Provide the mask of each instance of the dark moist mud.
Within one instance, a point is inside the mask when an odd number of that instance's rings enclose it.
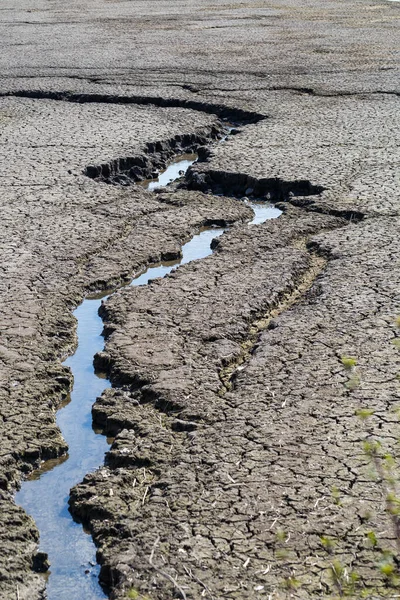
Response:
[[[98,312],[102,302],[117,290],[112,291],[87,297],[74,312],[78,324],[77,331],[78,343],[76,353],[63,363],[71,369],[74,379],[73,389],[68,400],[58,412],[57,422],[68,445],[68,454],[58,459],[47,461],[25,481],[15,499],[34,519],[40,532],[40,549],[48,554],[50,569],[44,576],[47,580],[47,591],[49,600],[68,600],[72,597],[78,600],[100,600],[108,597],[99,583],[99,566],[96,562],[96,549],[90,536],[72,518],[68,510],[69,490],[86,475],[99,467],[103,462],[111,441],[93,427],[91,411],[94,402],[110,384],[103,373],[94,371],[93,356],[103,349],[102,322]],[[212,253],[211,242],[223,234],[224,229],[220,227],[209,227],[196,235],[182,247],[182,256],[180,260],[154,264],[131,281],[132,286],[146,285],[152,279],[164,277],[180,266],[204,258]],[[147,189],[151,190],[169,183],[182,176],[197,159],[196,154],[178,156],[155,180],[146,182]],[[282,213],[279,209],[263,201],[251,201],[244,199],[254,211],[254,217],[249,224],[254,225],[277,217]]]

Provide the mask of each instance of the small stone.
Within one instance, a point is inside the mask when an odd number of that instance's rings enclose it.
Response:
[[[33,560],[33,570],[36,572],[42,573],[47,572],[50,566],[50,564],[47,553],[40,551],[39,551],[34,555]]]

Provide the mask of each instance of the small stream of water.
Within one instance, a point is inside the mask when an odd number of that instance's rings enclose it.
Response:
[[[93,356],[104,348],[104,339],[101,335],[103,324],[98,312],[101,303],[111,292],[107,292],[103,296],[87,297],[74,312],[78,325],[77,329],[78,343],[76,353],[63,363],[71,368],[74,378],[74,385],[69,400],[57,413],[57,422],[69,447],[68,454],[58,459],[47,461],[24,482],[15,498],[17,504],[22,506],[34,519],[40,532],[40,549],[48,553],[51,567],[46,575],[48,600],[99,600],[107,598],[98,581],[99,567],[96,562],[95,547],[90,535],[86,534],[81,525],[74,522],[68,510],[69,489],[80,482],[86,474],[92,472],[104,463],[104,454],[109,450],[109,440],[92,427],[91,408],[96,399],[110,384],[103,374],[94,372]],[[210,228],[196,235],[182,247],[182,259],[178,261],[153,265],[132,281],[130,285],[137,286],[146,285],[150,279],[165,276],[180,265],[204,258],[212,253],[210,243],[225,231],[221,228]],[[146,186],[151,189],[165,185],[181,176],[197,158],[194,154],[175,161],[157,179]],[[279,216],[281,211],[265,202],[248,202],[256,215],[250,223],[254,225]]]

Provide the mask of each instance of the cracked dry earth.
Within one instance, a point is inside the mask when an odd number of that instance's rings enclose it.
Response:
[[[268,193],[286,211],[279,219],[256,227],[237,226],[220,240],[213,256],[146,287],[120,291],[102,307],[107,339],[106,350],[95,358],[99,367],[108,370],[115,387],[105,392],[92,409],[95,422],[116,438],[104,466],[71,492],[72,514],[90,526],[99,549],[103,579],[114,587],[113,597],[123,598],[132,589],[144,597],[277,598],[335,597],[346,594],[355,597],[395,597],[397,583],[386,578],[380,570],[383,549],[397,552],[392,523],[385,510],[385,484],[377,482],[362,443],[366,438],[381,440],[385,452],[397,456],[399,392],[398,382],[399,354],[392,342],[396,334],[395,318],[399,312],[397,184],[395,165],[397,147],[391,133],[396,126],[395,99],[382,97],[372,112],[386,114],[374,130],[369,101],[320,99],[312,102],[316,113],[309,115],[310,100],[286,99],[284,116],[244,127],[241,134],[214,148],[210,162],[193,167],[187,185],[221,193],[242,193],[250,186]],[[357,372],[349,374],[340,358],[357,356]],[[309,188],[321,194],[295,195],[308,172]],[[310,137],[306,152],[298,153],[298,142],[308,130]],[[367,425],[356,414],[361,410],[376,411]],[[370,531],[379,533],[379,542],[372,547]],[[274,97],[268,101],[269,112],[277,110]],[[275,172],[281,177],[280,187],[272,180]],[[294,129],[294,110],[300,119]],[[287,122],[287,137],[280,141]],[[339,564],[344,574],[335,577]]]
[[[102,305],[107,345],[94,362],[108,372],[113,385],[93,405],[94,423],[116,438],[102,466],[72,489],[70,501],[72,514],[90,529],[98,549],[101,577],[113,598],[159,599],[393,598],[398,597],[399,545],[386,496],[398,480],[399,395],[396,317],[400,316],[399,168],[398,5],[364,1],[257,2],[159,3],[98,0],[62,3],[23,0],[16,8],[11,0],[1,10],[0,101],[1,302],[0,381],[0,598],[5,600],[46,599],[45,580],[40,574],[45,556],[37,552],[39,534],[32,519],[12,499],[21,479],[43,461],[68,451],[55,422],[55,410],[68,395],[72,374],[60,364],[76,345],[73,310],[88,292],[123,284],[150,263],[179,256],[181,244],[207,224],[229,224],[231,229],[216,241],[213,255],[141,288],[123,288]],[[155,194],[129,183],[160,168],[173,154],[211,145],[180,186]],[[250,210],[238,199],[252,191],[278,204],[284,215],[261,225],[249,227]],[[222,116],[237,122],[238,134],[217,145]],[[364,440],[381,443],[386,462],[368,456]],[[358,365],[347,369],[342,357],[355,357]],[[389,470],[383,481],[376,466]]]

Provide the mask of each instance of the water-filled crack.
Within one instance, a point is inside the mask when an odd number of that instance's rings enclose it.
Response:
[[[48,598],[60,600],[74,598],[81,600],[106,599],[106,593],[98,583],[99,567],[96,563],[96,552],[90,537],[83,532],[81,526],[72,520],[68,511],[67,504],[70,488],[83,479],[85,475],[103,464],[105,452],[109,449],[108,439],[92,426],[91,409],[95,400],[110,384],[102,373],[93,368],[93,357],[102,350],[104,343],[102,335],[102,321],[98,314],[102,302],[110,292],[87,298],[74,312],[78,325],[77,333],[78,341],[77,351],[64,364],[72,370],[74,382],[69,401],[58,412],[57,421],[69,448],[68,455],[46,462],[25,481],[15,499],[35,520],[40,532],[40,547],[48,554],[51,565],[47,586]],[[211,242],[224,232],[224,227],[214,227],[210,223],[207,228],[196,235],[182,247],[182,259],[149,266],[145,272],[134,278],[130,285],[136,286],[145,285],[152,279],[165,276],[179,266],[212,254]],[[255,202],[251,205],[255,213],[253,224],[281,215],[281,210],[263,203]],[[187,169],[190,161],[185,158],[172,163],[162,176],[169,180],[175,172]]]
[[[120,157],[98,165],[88,165],[83,173],[91,179],[107,183],[127,186],[145,180],[156,180],[159,174],[159,170],[163,170],[165,178],[177,179],[167,166],[169,161],[178,155],[197,153],[193,160],[197,160],[199,152],[209,144],[214,141],[222,139],[228,132],[228,128],[212,126],[196,133],[179,135],[167,140],[147,143],[138,155]],[[163,185],[163,181],[159,181],[159,185]],[[154,189],[149,184],[148,189]]]

